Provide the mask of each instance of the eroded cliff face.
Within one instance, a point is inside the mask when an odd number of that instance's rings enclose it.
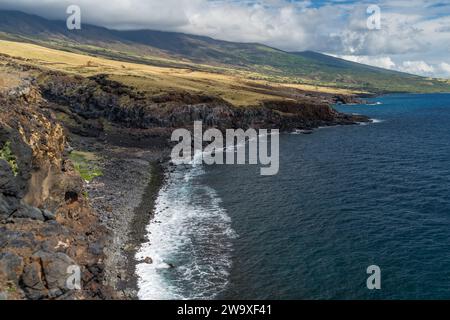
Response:
[[[329,106],[332,101],[342,101],[343,97],[336,97],[326,96],[319,102],[314,98],[305,97],[294,101],[268,101],[253,107],[236,107],[220,98],[198,94],[182,92],[169,92],[155,96],[147,95],[114,81],[108,80],[107,76],[100,75],[89,78],[75,77],[57,73],[47,73],[40,76],[38,80],[43,96],[49,100],[55,103],[55,109],[66,114],[70,120],[67,125],[73,125],[77,132],[87,134],[99,134],[105,130],[104,123],[100,120],[106,120],[121,127],[146,130],[147,129],[164,128],[169,129],[192,126],[194,121],[202,121],[204,125],[221,129],[240,128],[263,128],[270,129],[275,128],[284,131],[291,131],[297,129],[310,129],[322,126],[342,124],[352,124],[369,120],[365,117],[341,114]]]
[[[31,79],[23,79],[19,86],[0,92],[0,149],[4,150],[8,149],[8,159],[0,157],[0,298],[15,299],[57,299],[68,298],[83,299],[111,297],[110,290],[102,285],[102,267],[104,231],[99,225],[97,218],[82,195],[83,182],[65,155],[66,139],[63,127],[55,121],[54,117]],[[80,267],[82,290],[72,290],[67,281],[76,267]]]

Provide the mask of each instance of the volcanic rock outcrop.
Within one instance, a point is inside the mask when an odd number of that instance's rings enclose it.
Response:
[[[74,171],[65,151],[67,145],[63,127],[55,121],[54,116],[31,79],[24,79],[20,86],[0,92],[0,150],[9,157],[0,157],[0,299],[90,299],[111,297],[112,293],[102,283],[102,249],[104,238],[104,232],[98,223],[97,218],[82,195],[83,182],[78,174]],[[81,272],[81,290],[72,290],[67,281],[77,267]]]

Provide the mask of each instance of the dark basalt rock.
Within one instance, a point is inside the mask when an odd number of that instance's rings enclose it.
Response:
[[[297,129],[310,129],[325,125],[350,124],[369,120],[363,117],[357,119],[353,116],[341,114],[330,107],[330,103],[337,101],[344,103],[357,101],[355,97],[347,96],[324,97],[324,102],[317,102],[318,97],[304,98],[294,101],[268,101],[256,106],[243,108],[234,106],[220,98],[206,95],[177,92],[167,93],[157,96],[147,96],[117,82],[108,80],[106,76],[97,76],[89,79],[85,79],[63,75],[53,75],[52,81],[46,76],[46,82],[41,82],[40,87],[45,97],[57,104],[67,106],[73,118],[82,123],[74,131],[87,133],[95,131],[92,136],[98,136],[101,127],[97,126],[96,130],[92,129],[93,119],[104,118],[117,125],[125,128],[142,129],[191,127],[194,121],[202,121],[205,126],[218,128],[222,130],[236,128],[255,128],[278,129],[282,131],[291,131]]]
[[[13,196],[7,196],[0,192],[0,220],[4,220],[10,217],[13,213],[17,211],[20,205],[20,203],[19,199]]]
[[[45,296],[45,292],[46,288],[42,275],[41,264],[37,261],[35,261],[25,266],[24,271],[21,278],[23,285],[28,293],[34,297],[41,297]]]
[[[38,260],[42,267],[42,272],[45,278],[46,282],[46,287],[51,290],[52,289],[58,289],[62,291],[67,290],[66,281],[68,277],[68,273],[67,271],[69,266],[76,265],[75,261],[65,254],[58,252],[51,252],[39,251],[31,258]]]
[[[24,263],[23,259],[19,256],[13,253],[8,252],[0,253],[0,272],[6,275],[8,281],[11,281],[18,285],[20,276],[22,272],[24,267]]]
[[[42,213],[46,221],[51,220],[55,220],[56,218],[56,213],[54,212],[48,211],[50,210],[42,210]]]
[[[22,218],[36,220],[41,221],[45,221],[45,218],[41,210],[37,208],[24,204],[23,203],[13,215],[16,218]]]
[[[364,104],[365,102],[364,100],[357,97],[353,95],[337,95],[333,97],[333,99],[334,103],[339,104]]]
[[[5,160],[1,159],[0,160],[0,189],[1,193],[7,196],[16,196],[19,192],[20,188],[17,184],[15,177],[9,164]]]
[[[143,261],[144,263],[149,264],[153,264],[153,262],[152,258],[148,257],[146,257]]]
[[[69,257],[65,253],[56,252],[39,251],[31,257],[32,261],[31,263],[25,266],[21,279],[21,282],[24,289],[25,293],[29,299],[56,298],[66,293],[68,290],[66,283],[69,274],[67,273],[69,266],[77,264]]]

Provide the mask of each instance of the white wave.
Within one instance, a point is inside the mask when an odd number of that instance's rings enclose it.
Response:
[[[213,189],[200,183],[198,178],[204,173],[204,168],[194,160],[191,167],[176,167],[175,171],[168,173],[167,182],[160,192],[156,202],[155,212],[157,221],[151,222],[147,227],[148,241],[142,245],[136,256],[137,261],[141,261],[148,257],[154,260],[152,264],[141,263],[137,265],[137,270],[139,291],[138,295],[140,299],[151,300],[164,299],[212,299],[226,288],[231,265],[232,239],[237,236],[231,227],[231,220],[220,204],[221,200]]]
[[[290,133],[291,134],[296,135],[303,134],[307,134],[312,132],[312,130],[306,130],[300,129],[296,129],[296,130]],[[317,128],[320,129],[321,129],[321,127]],[[323,128],[325,128],[324,126]]]
[[[384,122],[385,120],[374,119],[370,119],[371,122],[358,122],[358,124],[362,126],[366,126],[372,124],[376,124]]]

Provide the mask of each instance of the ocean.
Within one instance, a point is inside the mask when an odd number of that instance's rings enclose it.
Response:
[[[376,120],[371,124],[322,128],[310,135],[298,134],[281,134],[280,139],[280,170],[277,176],[261,176],[257,165],[223,165],[207,166],[196,164],[175,167],[167,173],[167,183],[160,191],[156,206],[156,217],[147,228],[149,241],[142,245],[137,258],[152,257],[153,264],[138,264],[140,299],[450,299],[450,94],[407,95],[399,94],[373,98],[370,105],[336,106],[339,111],[366,115]],[[367,268],[372,265],[380,266],[381,274],[381,290],[367,289]]]

